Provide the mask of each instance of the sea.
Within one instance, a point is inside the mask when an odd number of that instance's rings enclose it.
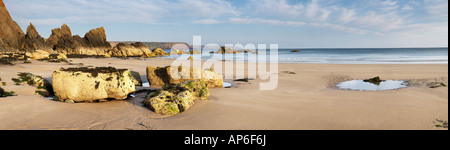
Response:
[[[279,63],[304,63],[327,64],[448,64],[448,47],[446,48],[337,48],[315,49],[279,49],[275,60]],[[195,60],[200,60],[198,59],[207,60],[220,61],[224,60],[229,61],[235,61],[239,62],[243,61],[248,62],[257,62],[260,58],[261,53],[257,55],[253,53],[243,54],[209,54],[210,51],[203,51],[204,54],[200,54],[192,55]],[[186,54],[184,55],[177,55],[164,57],[170,59],[182,59],[189,58],[190,55]],[[270,56],[269,51],[266,55],[266,59],[270,60]],[[291,52],[294,50],[298,50],[301,52]],[[165,50],[168,52],[171,50]]]

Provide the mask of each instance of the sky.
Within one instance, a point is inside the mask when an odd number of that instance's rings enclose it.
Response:
[[[83,35],[91,29],[103,26],[106,31],[108,41],[176,42],[182,42],[193,43],[193,36],[201,36],[203,45],[212,43],[221,45],[230,44],[278,44],[280,48],[385,48],[408,47],[448,47],[448,0],[3,0],[6,6],[14,20],[25,30],[30,23],[36,26],[39,33],[46,38],[51,34],[51,30],[59,27],[65,23],[71,28],[73,34]]]

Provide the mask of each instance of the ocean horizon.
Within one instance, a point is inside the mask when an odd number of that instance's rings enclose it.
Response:
[[[307,49],[303,48],[293,49],[295,48],[283,49],[278,49],[278,63],[295,63],[330,64],[448,64],[448,47],[444,48],[309,48]],[[202,54],[196,54],[192,55],[195,60],[214,60],[219,61],[223,60],[230,61],[234,60],[238,62],[256,62],[257,54],[251,54],[210,54],[208,53],[214,50],[204,50]],[[188,53],[184,55],[167,56],[163,58],[174,59],[187,57]],[[298,50],[301,52],[291,52],[294,50]],[[168,52],[171,50],[166,50],[164,51]]]

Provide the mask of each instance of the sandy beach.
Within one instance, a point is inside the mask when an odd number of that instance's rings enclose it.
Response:
[[[142,104],[147,93],[138,94],[136,98],[131,98],[121,101],[113,101],[97,103],[79,103],[73,104],[50,100],[35,94],[36,88],[24,85],[16,86],[10,78],[16,78],[18,72],[29,72],[43,77],[51,81],[52,72],[62,67],[77,67],[61,63],[52,63],[32,60],[31,65],[16,61],[14,66],[0,65],[0,76],[7,85],[1,87],[8,91],[15,91],[18,96],[0,98],[0,129],[11,130],[152,130],[295,130],[406,130],[414,129],[435,130],[444,130],[435,126],[436,119],[448,121],[448,87],[434,88],[416,86],[390,91],[360,91],[338,90],[332,86],[343,79],[364,79],[379,76],[387,80],[422,80],[443,82],[448,84],[448,64],[379,65],[319,64],[279,64],[279,76],[278,89],[271,91],[259,91],[259,79],[248,82],[233,82],[233,88],[211,89],[210,101],[198,101],[192,108],[185,112],[174,116],[165,116],[154,113]],[[109,66],[137,71],[142,75],[142,79],[146,82],[146,67],[150,65],[162,67],[170,65],[173,60],[161,59],[151,59],[147,60],[131,59],[126,60],[111,58],[100,59],[92,58],[84,59],[69,59],[76,63],[82,63],[86,66],[101,67]],[[289,74],[284,71],[294,72],[296,74]]]

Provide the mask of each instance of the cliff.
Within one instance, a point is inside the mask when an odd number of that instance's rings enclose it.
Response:
[[[0,47],[0,51],[16,51],[20,49],[21,48],[21,44],[25,36],[25,35],[19,25],[14,21],[12,19],[5,5],[2,0],[0,0]]]

